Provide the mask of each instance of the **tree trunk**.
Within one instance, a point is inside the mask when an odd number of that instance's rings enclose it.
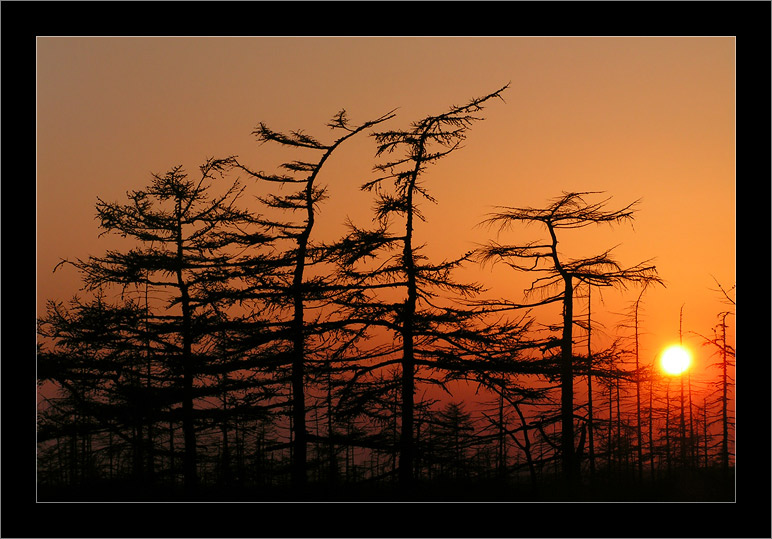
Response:
[[[328,457],[329,459],[328,464],[329,468],[328,475],[328,481],[332,484],[336,484],[338,475],[337,470],[337,464],[336,449],[333,437],[334,433],[333,419],[332,398],[331,371],[328,371],[327,376],[327,413]]]
[[[655,474],[655,448],[654,444],[653,421],[653,374],[650,381],[649,402],[649,424],[650,458],[650,465],[651,479],[654,480]]]
[[[183,434],[185,448],[184,453],[184,482],[186,489],[192,489],[197,485],[196,452],[196,439],[193,414],[193,369],[191,363],[192,359],[190,337],[190,310],[189,301],[186,290],[183,297],[183,332],[184,336],[183,353],[183,393],[182,412]]]
[[[641,403],[640,380],[639,345],[639,330],[638,332],[639,322],[638,313],[640,300],[645,288],[644,289],[635,304],[635,358],[636,412],[637,423],[636,427],[638,448],[637,446],[638,463],[637,465],[639,481],[643,479],[643,459],[642,448],[643,444],[642,437]]]
[[[568,485],[572,486],[578,480],[578,466],[576,462],[574,447],[573,406],[573,358],[572,351],[573,337],[573,276],[562,267],[557,250],[558,241],[552,223],[546,222],[552,240],[551,253],[554,265],[564,282],[563,309],[563,324],[561,344],[560,376],[561,392],[561,448],[563,475]]]
[[[524,441],[523,445],[518,444],[522,448],[525,455],[528,467],[532,490],[535,494],[536,493],[538,486],[537,476],[535,466],[532,455],[530,437],[529,439],[527,424],[524,415],[517,404],[513,402],[513,405],[521,421],[522,429],[523,429]],[[514,434],[512,434],[512,435],[514,439]],[[517,442],[516,437],[515,440]]]
[[[314,222],[313,193],[313,180],[315,176],[313,174],[306,185],[305,194],[306,211],[307,215],[306,226],[297,239],[297,255],[293,277],[292,291],[293,305],[292,335],[293,355],[291,381],[292,390],[293,450],[291,479],[294,487],[303,487],[307,481],[306,469],[307,465],[307,434],[305,400],[305,343],[304,300],[303,281],[308,242]]]
[[[176,239],[177,253],[177,266],[176,271],[177,283],[181,297],[182,325],[182,360],[183,380],[182,403],[182,424],[184,444],[184,454],[183,465],[185,489],[189,491],[197,486],[196,439],[193,412],[193,389],[194,369],[192,363],[192,313],[188,289],[188,285],[184,280],[182,271],[184,258],[182,228],[182,215],[181,204],[178,199],[176,208],[177,220],[177,235]]]
[[[610,475],[614,464],[614,452],[613,429],[613,380],[609,380],[609,384],[608,389],[609,393],[608,408],[608,434],[607,438],[608,452],[608,470]]]
[[[403,306],[401,335],[403,340],[402,375],[401,396],[402,400],[400,446],[399,473],[399,480],[401,487],[406,488],[412,486],[415,452],[413,436],[414,418],[415,366],[414,349],[414,320],[417,303],[417,288],[415,263],[412,245],[413,233],[413,193],[421,161],[419,157],[409,186],[406,192],[406,229],[403,248],[403,262],[407,284],[407,296]]]
[[[175,468],[176,464],[175,460],[174,431],[172,408],[169,408],[169,446],[170,464],[169,462],[170,476],[171,483],[173,486],[176,482],[176,472]]]
[[[302,306],[296,312],[293,328],[293,348],[294,348],[291,379],[292,391],[292,419],[293,437],[292,448],[293,452],[292,459],[292,482],[294,487],[302,487],[306,482],[307,438],[305,411],[304,370],[304,350],[303,319]]]
[[[402,334],[403,344],[401,401],[402,399],[400,446],[399,473],[400,484],[405,487],[411,485],[413,477],[414,445],[413,437],[415,372],[414,349],[414,316],[417,298],[415,275],[412,256],[411,236],[410,232],[406,238],[404,253],[408,279],[408,297],[404,304]]]
[[[498,474],[501,479],[507,476],[507,454],[505,432],[506,428],[504,414],[504,404],[503,393],[500,393],[499,398],[499,440],[498,463]]]
[[[594,435],[593,414],[593,397],[592,374],[591,330],[591,286],[588,286],[588,313],[587,344],[588,366],[587,378],[588,388],[588,433],[589,451],[590,477],[593,478],[595,473]]]
[[[729,431],[728,408],[728,368],[726,338],[726,324],[725,320],[727,315],[724,314],[721,325],[722,331],[722,395],[721,399],[722,405],[722,431],[721,454],[722,467],[725,474],[728,475],[729,469]]]
[[[708,425],[707,418],[707,398],[704,398],[703,403],[703,427],[704,449],[704,466],[707,470],[709,464],[708,455],[708,434],[707,425]]]
[[[666,389],[666,425],[665,429],[666,443],[666,453],[667,471],[670,475],[672,468],[671,449],[670,438],[671,440],[670,429],[669,394],[670,381],[668,378]]]
[[[561,445],[563,469],[563,475],[569,484],[575,483],[578,475],[574,447],[573,402],[573,369],[572,346],[573,312],[573,284],[571,275],[565,275],[564,279],[565,287],[564,297],[563,328],[561,352],[561,404],[562,428]]]
[[[621,406],[620,383],[620,379],[617,377],[615,381],[616,393],[616,410],[617,442],[620,472],[622,470],[627,471],[628,459],[628,451],[623,447],[622,438]]]

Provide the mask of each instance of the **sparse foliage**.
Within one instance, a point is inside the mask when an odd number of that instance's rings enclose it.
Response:
[[[655,268],[645,262],[624,270],[610,255],[610,249],[598,255],[566,261],[558,250],[558,234],[560,230],[585,228],[592,225],[620,223],[632,220],[635,202],[615,211],[606,210],[608,198],[598,202],[588,202],[586,198],[591,192],[565,193],[543,209],[504,207],[491,214],[483,223],[498,226],[501,232],[519,223],[540,223],[546,230],[550,239],[515,245],[503,245],[493,242],[477,251],[478,258],[482,263],[502,261],[514,269],[542,273],[546,276],[535,279],[526,294],[541,292],[547,297],[542,302],[563,302],[560,372],[561,386],[562,434],[561,449],[564,473],[569,482],[576,482],[579,471],[574,445],[573,332],[574,321],[573,308],[575,287],[582,283],[597,287],[615,286],[624,288],[631,283],[661,283]]]
[[[260,122],[252,133],[260,143],[294,153],[275,173],[261,172],[235,156],[206,160],[194,180],[180,165],[154,176],[145,189],[127,192],[127,203],[96,201],[100,233],[123,237],[126,247],[56,265],[75,267],[82,279],[82,294],[65,303],[51,300],[37,322],[37,384],[58,390],[40,400],[38,416],[38,485],[94,492],[94,485],[114,483],[118,498],[135,488],[176,498],[243,496],[274,500],[276,494],[305,499],[317,491],[326,495],[410,497],[436,484],[468,499],[481,492],[493,499],[538,499],[554,490],[571,500],[589,454],[591,485],[602,479],[644,481],[644,419],[647,415],[651,482],[679,471],[676,449],[687,444],[682,406],[680,435],[675,424],[671,389],[638,356],[643,294],[662,281],[650,260],[624,267],[609,250],[572,259],[561,249],[565,231],[632,223],[639,202],[608,210],[611,199],[594,192],[565,192],[542,208],[500,206],[482,222],[503,234],[533,224],[544,237],[510,244],[496,241],[446,259],[430,260],[418,226],[426,204],[442,204],[442,177],[429,175],[430,166],[457,152],[486,107],[502,97],[508,86],[414,122],[404,129],[385,129],[394,112],[354,125],[342,109],[329,122],[331,143],[300,130],[279,133]],[[344,237],[326,243],[315,237],[328,187],[319,183],[334,153],[352,137],[369,134],[376,144],[374,178],[360,185],[374,200],[371,224],[363,227],[347,219]],[[715,353],[719,375],[699,410],[704,467],[719,461],[728,478],[732,462],[734,358],[729,325],[733,312],[725,310],[704,345]],[[475,263],[504,265],[532,279],[523,298],[487,298],[484,283],[462,281],[457,274]],[[617,328],[632,331],[634,348],[623,346],[620,335],[599,334],[597,291],[640,286],[627,320]],[[541,308],[561,304],[560,320],[541,320]],[[735,307],[733,290],[716,282],[722,302]],[[578,378],[587,380],[587,401],[573,386]],[[644,382],[649,388],[647,407],[642,399]],[[576,314],[585,297],[588,313]],[[233,174],[253,180],[245,187]],[[586,334],[586,354],[577,350]]]

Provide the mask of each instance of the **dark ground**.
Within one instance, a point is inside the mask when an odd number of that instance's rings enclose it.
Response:
[[[116,501],[120,502],[133,501],[164,502],[179,501],[238,502],[516,502],[736,502],[734,477],[725,478],[721,470],[704,470],[684,470],[654,481],[646,477],[642,480],[598,478],[591,483],[585,478],[580,486],[568,490],[562,483],[544,481],[535,489],[528,483],[514,483],[497,480],[479,481],[446,481],[420,482],[407,492],[388,484],[356,484],[333,486],[312,482],[300,493],[288,487],[229,487],[207,486],[198,488],[193,494],[187,494],[179,487],[139,485],[128,482],[108,481],[93,482],[76,487],[38,487],[37,502],[73,501],[94,502]]]

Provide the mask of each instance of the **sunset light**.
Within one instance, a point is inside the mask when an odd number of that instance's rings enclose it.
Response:
[[[679,375],[687,370],[691,363],[691,354],[687,349],[679,345],[672,345],[666,349],[662,354],[660,362],[663,369],[666,373],[675,376]]]
[[[404,501],[419,502],[734,501],[736,218],[735,37],[447,36],[37,37],[36,44],[35,278],[38,501]]]

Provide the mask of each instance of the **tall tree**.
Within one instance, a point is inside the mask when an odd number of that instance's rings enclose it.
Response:
[[[401,370],[399,463],[399,482],[407,488],[414,480],[415,442],[414,436],[416,373],[419,363],[425,359],[419,347],[428,350],[430,341],[435,343],[442,337],[437,328],[444,323],[452,324],[468,317],[459,310],[436,307],[432,302],[439,291],[464,297],[476,294],[482,289],[479,285],[454,282],[452,274],[468,257],[435,264],[427,262],[415,235],[415,221],[424,219],[419,208],[420,200],[435,202],[422,181],[428,167],[458,149],[472,125],[483,118],[477,115],[490,100],[501,97],[508,84],[495,92],[451,108],[443,114],[428,116],[412,123],[408,129],[377,132],[373,135],[378,145],[376,157],[398,155],[374,167],[377,172],[384,174],[362,186],[363,190],[375,192],[376,197],[375,216],[379,226],[374,230],[364,230],[350,223],[350,234],[338,245],[343,276],[361,285],[343,300],[355,319],[362,320],[365,325],[385,327],[399,335],[399,363]],[[358,267],[379,257],[381,253],[387,253],[385,263],[371,265],[366,271],[358,271]],[[394,232],[393,219],[403,220],[400,232]],[[379,290],[384,292],[381,302],[372,295]],[[465,332],[455,334],[460,340],[473,334]],[[401,300],[393,300],[394,290],[403,295]],[[449,338],[445,343],[452,347],[457,345]],[[385,368],[391,361],[379,365]]]
[[[261,122],[253,133],[260,143],[272,142],[291,149],[310,150],[318,156],[308,161],[295,160],[280,166],[290,174],[267,174],[251,170],[248,166],[237,163],[240,168],[259,181],[298,186],[299,190],[283,196],[270,195],[261,199],[264,204],[273,209],[301,213],[302,219],[289,221],[267,220],[263,223],[278,233],[278,237],[292,242],[295,246],[279,254],[278,268],[285,273],[271,300],[278,306],[289,309],[288,331],[291,348],[291,412],[293,435],[292,481],[295,486],[303,486],[306,482],[308,431],[306,424],[306,383],[307,343],[309,332],[316,331],[306,319],[307,302],[324,298],[330,287],[321,276],[307,277],[307,269],[321,260],[320,249],[311,240],[320,201],[325,198],[326,188],[318,185],[317,179],[325,164],[339,147],[354,136],[394,117],[393,112],[355,126],[350,123],[345,110],[340,110],[327,125],[339,136],[329,144],[323,143],[300,130],[292,131],[287,134],[274,131]]]
[[[111,203],[98,199],[97,216],[104,234],[116,234],[139,241],[140,245],[127,251],[109,251],[103,256],[69,262],[82,273],[85,290],[96,290],[115,285],[122,289],[138,285],[150,287],[155,295],[166,299],[165,305],[157,305],[145,318],[154,321],[145,338],[157,343],[155,353],[163,356],[167,370],[176,377],[181,410],[184,445],[184,470],[185,486],[190,489],[197,485],[196,431],[194,405],[197,397],[220,390],[196,388],[196,379],[213,360],[206,352],[223,322],[223,312],[235,292],[225,289],[244,277],[246,266],[253,272],[262,259],[251,254],[248,248],[263,245],[267,240],[258,219],[249,212],[238,208],[237,203],[244,190],[237,180],[217,194],[211,194],[214,183],[235,165],[233,158],[207,160],[200,168],[200,178],[191,180],[181,166],[175,166],[163,175],[153,173],[153,180],[146,189],[128,192],[129,204]]]
[[[559,301],[563,303],[560,371],[561,389],[561,450],[564,475],[569,484],[575,483],[578,477],[579,469],[574,446],[574,390],[573,386],[574,370],[573,351],[574,299],[576,286],[582,282],[590,286],[601,287],[615,286],[624,288],[631,283],[661,282],[654,266],[646,265],[649,261],[624,269],[611,257],[611,249],[595,256],[566,261],[558,250],[558,231],[583,228],[591,225],[618,223],[632,220],[636,201],[618,210],[606,210],[609,198],[596,202],[588,202],[585,197],[596,193],[588,192],[565,192],[545,208],[533,208],[501,207],[499,211],[492,213],[483,223],[500,226],[500,231],[508,229],[516,223],[540,223],[546,230],[550,239],[515,245],[503,245],[493,242],[478,251],[482,260],[502,260],[517,270],[542,272],[547,274],[533,282],[529,292],[547,292],[557,287],[561,292],[549,296],[548,300]]]
[[[728,475],[730,468],[730,440],[732,433],[733,417],[731,409],[731,393],[734,382],[732,372],[735,366],[736,350],[729,342],[727,336],[727,317],[734,315],[732,311],[726,310],[717,315],[719,322],[713,327],[713,336],[709,337],[696,333],[703,341],[703,345],[712,349],[719,359],[710,366],[719,369],[720,377],[717,382],[712,383],[718,395],[716,400],[721,411],[720,423],[721,427],[720,460],[723,472]],[[735,300],[730,294],[735,288],[735,284],[727,290],[720,283],[716,281],[723,302],[733,307],[736,305]]]
[[[635,366],[634,375],[636,394],[636,413],[637,423],[636,427],[637,441],[637,466],[639,479],[642,479],[643,473],[643,446],[641,400],[641,384],[643,377],[643,370],[640,363],[640,345],[642,308],[643,306],[642,300],[649,283],[644,283],[638,296],[632,303],[629,314],[626,320],[617,327],[631,329],[633,332],[633,352]]]

